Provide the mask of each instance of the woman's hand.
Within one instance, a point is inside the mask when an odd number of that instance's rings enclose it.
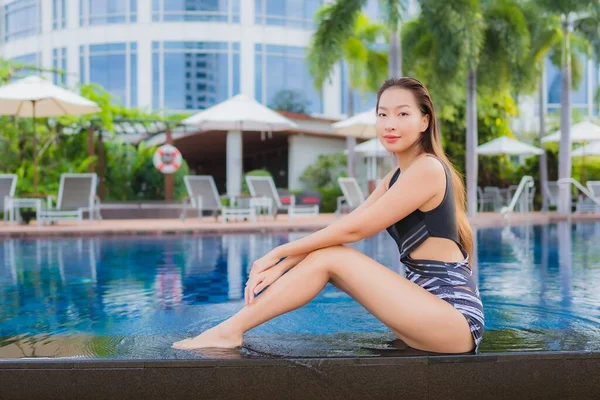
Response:
[[[255,295],[259,293],[278,279],[287,271],[295,266],[305,258],[306,258],[307,254],[302,255],[287,257],[283,260],[273,267],[258,273],[251,272],[250,276],[245,288],[245,305],[251,304],[254,300]]]
[[[272,250],[264,256],[254,262],[249,273],[250,278],[251,277],[264,271],[272,267],[280,261],[283,257],[275,254],[276,250]]]
[[[253,303],[256,294],[260,293],[264,288],[270,285],[282,276],[285,270],[279,266],[272,268],[257,274],[251,276],[246,284],[244,296],[245,298],[245,304],[246,306]]]

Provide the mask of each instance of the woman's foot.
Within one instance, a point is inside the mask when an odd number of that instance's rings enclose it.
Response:
[[[176,349],[189,350],[204,348],[234,348],[241,347],[242,343],[242,334],[232,334],[226,332],[218,326],[206,330],[206,331],[194,338],[184,339],[184,340],[173,343],[172,347]]]

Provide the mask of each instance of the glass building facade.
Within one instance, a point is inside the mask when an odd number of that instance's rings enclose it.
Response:
[[[102,86],[124,105],[128,107],[137,107],[137,44],[133,42],[125,42],[123,43],[116,43],[85,45],[80,46],[80,69],[79,74],[81,82],[88,83],[95,83]]]
[[[321,113],[323,109],[321,94],[314,88],[312,78],[308,71],[305,60],[306,49],[301,47],[255,44],[255,96],[258,101],[269,106],[273,106],[287,93],[289,101],[303,105],[308,113]]]
[[[316,12],[323,4],[323,0],[255,0],[255,23],[258,25],[267,25],[282,26],[303,29],[314,29],[313,19]]]
[[[240,0],[152,0],[152,20],[155,22],[217,22],[240,23]]]
[[[5,42],[7,42],[36,35],[41,32],[41,17],[39,0],[18,0],[8,3],[3,6],[3,37]]]
[[[137,21],[137,0],[79,0],[80,20],[80,26],[132,23]]]
[[[152,42],[152,70],[153,108],[159,110],[165,109],[183,111],[204,109],[224,100],[240,92],[240,44],[223,42],[181,42],[167,41],[167,42]]]

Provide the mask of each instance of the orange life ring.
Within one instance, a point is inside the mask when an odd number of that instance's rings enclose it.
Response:
[[[160,171],[165,174],[170,174],[176,172],[180,167],[182,163],[182,156],[180,151],[175,147],[169,144],[165,144],[157,149],[153,156],[153,163],[156,168]]]

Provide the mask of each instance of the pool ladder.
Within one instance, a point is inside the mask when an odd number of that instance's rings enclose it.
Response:
[[[526,175],[522,177],[522,178],[510,202],[507,206],[502,207],[501,214],[506,218],[513,212],[517,204],[521,201],[520,206],[521,204],[520,211],[525,213],[529,212],[529,198],[530,188],[533,188],[535,186],[535,182],[532,176]]]

